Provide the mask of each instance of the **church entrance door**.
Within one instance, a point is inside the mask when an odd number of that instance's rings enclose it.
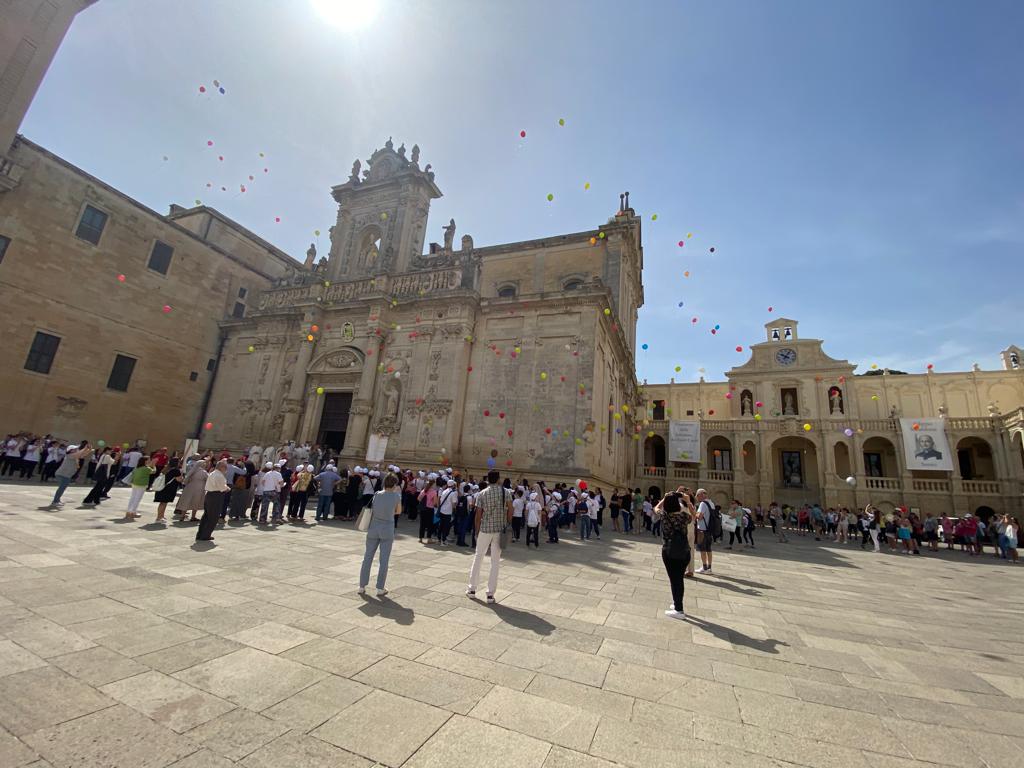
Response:
[[[318,442],[323,446],[329,447],[336,453],[343,449],[352,400],[352,393],[329,393],[324,396],[324,404],[318,434]]]

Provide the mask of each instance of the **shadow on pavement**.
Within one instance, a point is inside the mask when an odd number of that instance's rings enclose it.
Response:
[[[411,625],[416,617],[413,610],[405,607],[385,596],[373,601],[368,595],[360,595],[364,602],[358,610],[368,616],[377,616],[391,620],[400,625]]]
[[[540,616],[498,603],[483,603],[488,608],[494,612],[496,616],[504,622],[521,629],[525,629],[540,635],[550,635],[557,627]]]

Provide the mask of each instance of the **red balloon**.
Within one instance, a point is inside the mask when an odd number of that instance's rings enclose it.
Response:
[[[506,461],[506,466],[510,467],[513,465],[513,461],[510,459]]]
[[[223,161],[224,159],[225,158],[221,155],[217,157],[219,161]]]
[[[737,346],[736,348],[736,352],[742,352],[743,349],[742,346]]]
[[[545,429],[545,433],[549,435],[550,435],[552,431],[553,430],[549,427]]]
[[[483,412],[483,414],[485,417],[489,417],[490,415],[490,411],[485,409]]]
[[[214,143],[212,140],[208,140],[207,145],[212,147]]]
[[[213,423],[211,422],[206,422],[204,426],[206,430],[209,430],[213,428]]]
[[[199,85],[199,92],[201,93],[205,93],[205,90],[206,92],[205,86],[201,85],[200,87]]]
[[[520,132],[520,136],[521,138],[525,138],[526,136],[526,132],[525,130],[521,130]]]
[[[278,223],[281,221],[280,217],[275,217],[275,222]]]
[[[166,313],[170,313],[172,309],[170,305],[164,305],[162,309],[162,310],[166,315]]]
[[[579,485],[580,490],[587,490],[588,486],[586,482],[587,481],[581,481],[580,480]]]
[[[499,412],[499,414],[498,415],[500,419],[504,419],[506,414],[503,412]]]
[[[508,430],[507,433],[508,438],[513,436],[513,430]]]
[[[715,412],[714,409],[709,409],[708,413],[710,414],[708,415],[714,415]]]
[[[117,277],[118,281],[122,282],[122,283],[126,281],[126,276],[123,274],[119,274]]]
[[[473,371],[473,367],[472,366],[468,366],[467,370],[468,372],[472,372]]]

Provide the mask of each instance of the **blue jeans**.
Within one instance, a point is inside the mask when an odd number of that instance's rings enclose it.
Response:
[[[58,483],[51,505],[55,505],[61,502],[62,495],[66,489],[72,482],[72,477],[56,476]]]
[[[580,539],[589,539],[591,531],[591,518],[587,515],[581,515],[579,519],[580,525]]]
[[[383,589],[385,586],[393,540],[389,538],[380,538],[374,535],[368,535],[366,540],[365,551],[360,573],[360,587],[365,588],[369,581],[371,568],[374,556],[379,546],[380,552],[380,561],[376,584],[378,590]]]
[[[632,529],[632,518],[633,516],[631,512],[626,510],[622,511],[623,522],[623,526],[624,532],[629,533]]]
[[[329,515],[333,496],[331,495],[325,495],[321,494],[318,498],[317,508],[315,516],[316,520],[327,520]]]
[[[268,507],[273,503],[272,516],[273,521],[281,519],[281,508],[280,493],[276,491],[264,491],[262,498],[259,518],[259,522],[266,522]]]

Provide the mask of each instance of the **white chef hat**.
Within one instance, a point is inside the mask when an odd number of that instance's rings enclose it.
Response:
[[[314,471],[314,467],[312,464],[308,464],[307,466],[306,464],[305,471],[310,472]]]

